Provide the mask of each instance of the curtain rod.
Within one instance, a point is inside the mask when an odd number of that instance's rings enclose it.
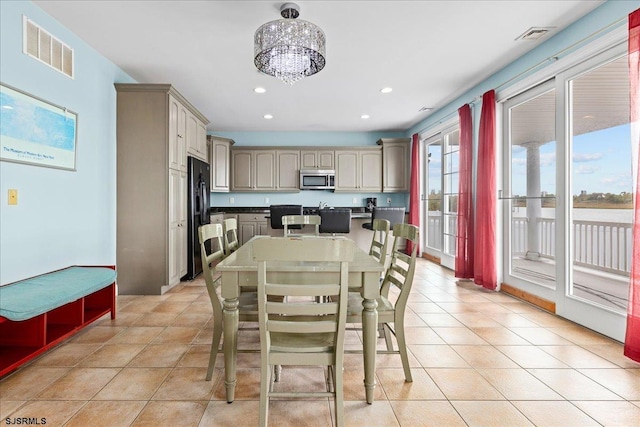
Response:
[[[500,84],[493,89],[497,91],[503,87],[525,75],[549,61],[556,62],[559,58],[559,56],[590,39],[611,28],[616,26],[624,21],[625,21],[629,18],[625,16],[573,43],[569,46],[561,50],[537,63]],[[457,108],[456,110],[448,114],[442,118],[435,124],[436,126],[452,118],[457,112]],[[482,95],[477,95],[468,103],[472,108],[476,102],[482,99]],[[416,132],[419,134],[428,128],[423,128]]]

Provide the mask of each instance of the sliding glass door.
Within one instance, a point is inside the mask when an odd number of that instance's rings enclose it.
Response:
[[[425,173],[427,194],[424,198],[425,204],[424,226],[422,232],[425,237],[425,252],[431,256],[440,260],[441,265],[453,269],[455,263],[458,186],[459,178],[459,130],[457,124],[433,135],[424,141],[425,151]]]
[[[557,291],[557,312],[561,315],[621,341],[624,337],[632,251],[632,160],[629,117],[629,80],[626,54],[613,50],[571,69],[559,76],[564,86],[562,103],[566,109],[566,136],[563,161],[567,166],[564,182],[566,204],[563,211],[566,227],[563,234],[565,261],[558,273],[567,285]]]
[[[503,111],[503,182],[501,198],[503,218],[503,283],[546,301],[560,315],[618,340],[624,340],[625,320],[631,262],[632,182],[632,162],[629,117],[629,86],[627,60],[623,44],[568,69],[549,81],[505,101]]]

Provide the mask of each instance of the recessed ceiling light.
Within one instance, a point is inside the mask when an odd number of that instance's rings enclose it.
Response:
[[[272,119],[274,117],[270,114],[265,114],[263,117],[268,120]]]
[[[361,119],[369,119],[370,117],[370,116],[366,114],[362,114],[364,115],[361,115]]]
[[[393,89],[390,87],[385,87],[381,89],[380,92],[385,94],[388,93],[392,92]]]
[[[262,87],[256,87],[255,89],[254,87],[254,92],[260,94],[265,93],[266,91],[266,89]]]
[[[15,109],[12,106],[8,105],[3,105],[2,108],[5,109],[10,110]]]

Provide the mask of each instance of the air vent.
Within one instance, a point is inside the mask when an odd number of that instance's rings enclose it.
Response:
[[[526,31],[514,40],[527,40],[529,41],[534,40],[538,40],[544,36],[550,31],[556,27],[531,27]]]
[[[56,38],[28,18],[23,15],[23,52],[71,78],[74,76],[74,50]]]

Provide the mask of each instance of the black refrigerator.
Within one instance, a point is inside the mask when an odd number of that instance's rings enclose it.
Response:
[[[198,235],[198,229],[200,225],[206,224],[210,223],[209,210],[210,184],[210,169],[207,163],[196,158],[188,156],[187,209],[187,274],[181,279],[186,280],[191,280],[202,272],[201,253]]]

